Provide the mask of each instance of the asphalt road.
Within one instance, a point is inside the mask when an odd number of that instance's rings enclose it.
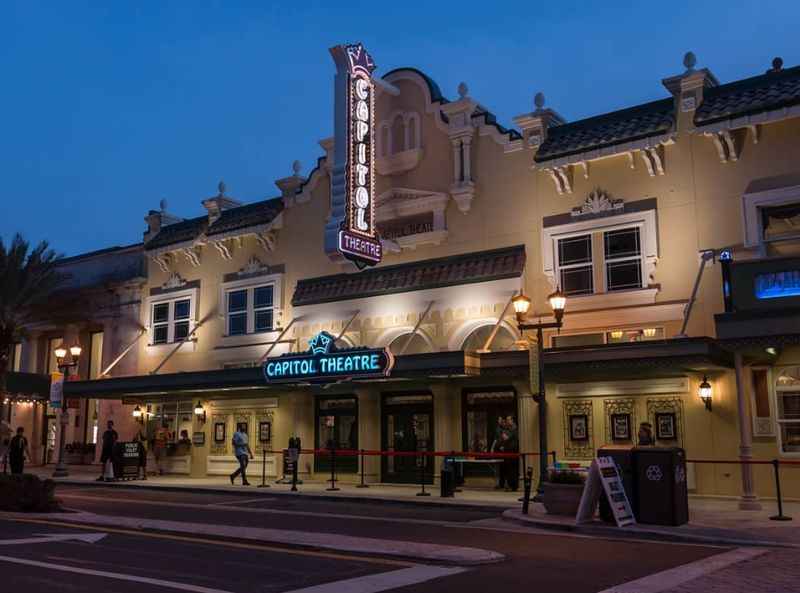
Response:
[[[470,509],[443,509],[404,504],[317,500],[307,497],[271,496],[254,491],[254,497],[130,490],[111,487],[94,488],[60,488],[58,494],[68,508],[107,515],[348,535],[408,542],[422,542],[475,547],[500,552],[508,558],[502,563],[471,567],[465,571],[394,588],[389,585],[396,571],[436,571],[435,567],[414,568],[411,564],[385,558],[281,548],[206,537],[182,536],[114,530],[99,542],[34,543],[3,546],[3,540],[34,537],[38,533],[81,532],[70,527],[25,523],[0,523],[0,556],[145,577],[209,588],[213,591],[288,592],[323,583],[333,583],[330,593],[342,589],[334,583],[352,578],[382,579],[384,590],[447,593],[540,591],[564,593],[589,593],[727,551],[720,547],[589,538],[554,532],[535,532],[498,520],[496,512]],[[60,569],[0,560],[0,568],[11,591],[165,591],[176,588],[152,583],[143,588],[142,584],[93,574],[67,573]],[[91,531],[103,532],[102,526]]]

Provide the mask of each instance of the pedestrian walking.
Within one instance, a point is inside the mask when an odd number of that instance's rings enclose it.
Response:
[[[11,472],[11,474],[21,475],[24,471],[24,465],[26,456],[29,461],[32,461],[27,439],[24,435],[24,427],[18,427],[15,435],[10,441],[8,455]]]
[[[140,428],[134,438],[134,442],[137,442],[139,446],[139,461],[137,477],[141,471],[141,479],[147,480],[147,440],[145,435]]]
[[[169,437],[168,425],[164,420],[156,430],[155,430],[153,442],[153,452],[158,475],[163,475],[164,473],[163,462],[166,454]]]
[[[242,478],[242,484],[246,486],[249,485],[246,475],[246,470],[249,460],[253,458],[253,454],[249,444],[248,436],[244,427],[239,427],[234,434],[232,440],[235,455],[240,467],[235,472],[230,475],[231,484],[234,484],[235,478],[241,474]]]
[[[108,464],[112,464],[111,479],[113,479],[113,461],[114,447],[118,440],[118,434],[114,429],[114,422],[110,419],[107,423],[107,430],[103,433],[101,441],[102,442],[101,459],[100,458],[102,468],[100,477],[97,478],[97,481],[103,481],[107,479],[106,476],[108,475],[107,468]]]

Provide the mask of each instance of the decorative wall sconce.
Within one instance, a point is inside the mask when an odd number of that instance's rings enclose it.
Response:
[[[713,398],[712,387],[708,381],[707,376],[704,375],[703,380],[700,384],[698,388],[698,394],[705,406],[708,411],[712,411],[712,396]]]
[[[202,404],[202,402],[198,401],[194,408],[194,413],[197,418],[203,423],[205,423],[207,419],[207,415],[205,410]]]
[[[143,417],[143,413],[139,405],[136,405],[132,413],[133,416],[136,421],[143,424],[144,420]]]

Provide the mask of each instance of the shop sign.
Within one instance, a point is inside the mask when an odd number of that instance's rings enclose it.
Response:
[[[800,271],[796,270],[784,271],[760,274],[755,276],[755,294],[757,299],[767,299],[787,297],[795,297],[800,296]]]
[[[385,239],[394,240],[398,238],[434,232],[434,218],[432,212],[415,215],[402,217],[378,223],[378,228],[380,232],[380,236]]]
[[[388,349],[374,349],[364,348],[338,349],[335,344],[335,337],[324,330],[309,340],[309,350],[299,354],[286,354],[281,356],[268,358],[262,368],[268,383],[294,382],[321,382],[346,378],[384,377],[389,375],[394,363],[394,357]]]
[[[360,268],[377,264],[382,259],[382,246],[378,236],[375,217],[374,182],[374,100],[375,88],[371,78],[375,66],[373,60],[361,43],[336,46],[330,50],[337,68],[335,80],[335,121],[334,164],[331,185],[332,217],[326,229],[326,250],[330,254],[334,251],[334,247],[331,235],[335,233],[335,250],[343,257],[353,262]]]

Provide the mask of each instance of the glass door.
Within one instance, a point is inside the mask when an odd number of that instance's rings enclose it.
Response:
[[[334,397],[330,398],[316,398],[316,441],[315,446],[317,450],[334,448],[348,450],[355,450],[359,449],[358,430],[358,400],[354,397]],[[336,461],[337,472],[353,473],[358,471],[358,455],[337,456]],[[331,467],[329,454],[315,454],[315,472],[329,472]]]
[[[434,457],[402,454],[407,453],[434,451],[433,404],[432,395],[406,396],[386,396],[383,403],[382,450],[400,455],[391,455],[382,457],[382,480],[386,482],[403,483],[419,483],[423,476],[426,483],[433,483]]]

